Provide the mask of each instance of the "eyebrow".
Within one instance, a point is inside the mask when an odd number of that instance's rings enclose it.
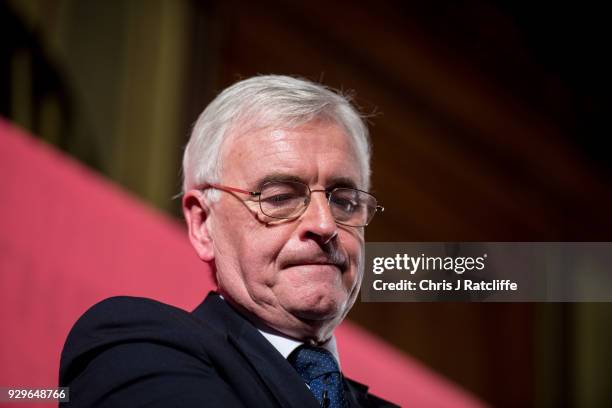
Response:
[[[267,175],[262,178],[258,182],[256,186],[257,191],[260,191],[264,184],[268,182],[277,181],[289,181],[300,182],[304,184],[310,184],[303,178],[299,177],[292,174],[279,172],[275,172]],[[330,190],[334,188],[342,187],[349,188],[357,188],[355,181],[348,177],[339,176],[337,177],[333,177],[329,179],[326,186],[326,190]]]
[[[259,180],[256,186],[256,191],[260,191],[264,184],[268,182],[277,181],[291,181],[300,182],[305,184],[309,184],[305,180],[292,174],[279,172],[273,172],[275,173],[270,173],[265,176]]]
[[[327,189],[331,189],[341,187],[348,188],[352,188],[356,189],[357,187],[355,181],[350,178],[346,177],[332,177],[328,182]]]

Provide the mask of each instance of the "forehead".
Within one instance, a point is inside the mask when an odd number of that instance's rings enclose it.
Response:
[[[274,127],[255,129],[243,128],[233,132],[225,142],[222,151],[222,178],[224,182],[248,183],[250,187],[273,174],[283,174],[299,178],[308,183],[326,184],[338,179],[351,180],[355,186],[362,187],[363,183],[359,159],[352,140],[341,125],[327,121],[315,121],[292,128]]]

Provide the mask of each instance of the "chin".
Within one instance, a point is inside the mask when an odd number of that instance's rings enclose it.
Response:
[[[347,299],[345,294],[330,294],[329,292],[321,291],[302,296],[294,302],[291,308],[293,314],[301,319],[314,321],[333,320],[342,314],[346,306]]]

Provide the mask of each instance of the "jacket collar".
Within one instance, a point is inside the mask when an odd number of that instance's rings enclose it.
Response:
[[[309,407],[316,408],[320,405],[308,389],[299,375],[280,353],[275,349],[251,323],[216,293],[211,291],[204,301],[192,312],[195,317],[205,322],[225,338],[250,365],[270,390],[277,400],[280,406],[287,407]]]
[[[192,313],[197,318],[205,322],[227,340],[230,345],[246,360],[266,385],[282,407],[309,408],[319,408],[319,404],[296,371],[287,361],[257,329],[251,322],[237,311],[216,293],[211,291],[204,300]],[[344,377],[348,389],[347,396],[350,407],[358,407],[379,406],[373,403],[372,398],[378,399],[369,395],[367,386]]]

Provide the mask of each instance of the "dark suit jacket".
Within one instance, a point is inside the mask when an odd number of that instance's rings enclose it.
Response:
[[[69,334],[62,353],[59,384],[70,387],[70,402],[61,406],[72,407],[135,407],[139,406],[162,407],[319,407],[318,403],[295,370],[252,324],[215,293],[211,292],[200,306],[191,313],[148,299],[128,297],[114,297],[96,304],[79,319]],[[367,393],[367,387],[345,378],[345,387],[351,407],[394,406]]]

